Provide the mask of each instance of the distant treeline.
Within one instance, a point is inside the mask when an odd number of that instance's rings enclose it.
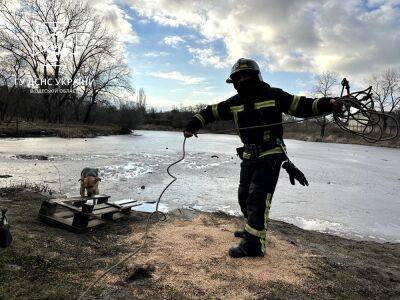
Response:
[[[181,106],[178,108],[174,108],[170,111],[163,112],[155,110],[154,108],[149,109],[146,114],[144,120],[144,124],[151,125],[155,128],[159,128],[163,127],[178,130],[182,130],[192,118],[195,114],[199,112],[207,106],[206,104],[198,104],[191,106]],[[218,121],[207,125],[204,129],[213,132],[235,128],[233,121]],[[290,116],[284,116],[284,120],[294,120],[294,118]]]
[[[164,112],[158,111],[153,108],[149,109],[144,119],[144,123],[148,125],[152,125],[156,128],[162,127],[166,128],[170,128],[176,130],[183,130],[187,124],[196,113],[203,109],[208,105],[205,104],[199,104],[191,106],[181,106],[177,109],[176,107],[169,111]],[[229,121],[220,121],[207,125],[205,129],[211,131],[215,131],[234,128],[233,122]]]
[[[112,124],[120,126],[123,132],[129,132],[130,129],[134,129],[145,121],[146,114],[145,101],[145,95],[143,90],[140,91],[136,101],[120,101],[112,103],[107,101],[98,101],[94,104],[88,99],[84,99],[77,101],[77,95],[73,94],[68,95],[67,99],[63,105],[62,110],[56,123],[69,124],[67,123],[102,124]],[[48,122],[48,117],[51,104],[41,95],[32,94],[27,88],[20,88],[9,91],[5,86],[0,86],[0,124],[8,124],[23,121],[33,123],[43,122]]]

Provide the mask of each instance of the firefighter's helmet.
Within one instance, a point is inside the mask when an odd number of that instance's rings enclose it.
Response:
[[[252,71],[257,73],[260,81],[263,81],[260,70],[259,66],[256,61],[255,61],[251,59],[241,58],[232,66],[229,78],[225,80],[228,83],[233,83],[232,77],[233,75],[243,71]]]

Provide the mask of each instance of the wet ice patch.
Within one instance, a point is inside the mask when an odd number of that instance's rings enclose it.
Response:
[[[220,163],[201,164],[199,164],[196,162],[191,162],[187,164],[187,168],[192,169],[203,169],[208,168],[215,167],[220,165]]]
[[[150,173],[153,171],[151,167],[142,163],[133,162],[129,162],[123,165],[116,165],[106,166],[102,168],[101,167],[100,176],[105,179],[122,181],[137,177],[145,174]]]
[[[144,212],[150,213],[155,211],[156,207],[156,203],[144,203],[137,206],[132,207],[132,209],[133,211]],[[169,210],[168,206],[163,203],[160,203],[158,207],[158,210],[165,213],[169,211]]]
[[[342,224],[325,220],[315,218],[311,219],[308,219],[300,217],[284,217],[283,221],[294,224],[295,225],[307,230],[313,230],[323,232],[336,233],[343,232],[344,228]]]
[[[216,167],[220,166],[227,163],[231,162],[231,160],[223,159],[220,157],[216,158],[212,158],[211,159],[209,155],[205,156],[207,157],[195,155],[188,155],[184,162],[185,166],[189,169],[204,169]]]

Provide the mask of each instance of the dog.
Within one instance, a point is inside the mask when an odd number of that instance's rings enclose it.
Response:
[[[91,168],[84,168],[81,173],[81,177],[79,181],[81,182],[80,190],[80,194],[82,198],[85,197],[85,189],[88,197],[99,194],[99,190],[98,185],[101,180],[98,175],[99,175],[99,169]]]

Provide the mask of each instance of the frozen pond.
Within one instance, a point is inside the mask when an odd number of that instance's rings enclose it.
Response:
[[[280,179],[273,200],[271,212],[272,218],[292,223],[306,229],[317,230],[355,238],[385,241],[400,242],[400,150],[366,146],[305,142],[291,140],[286,140],[289,155],[297,166],[305,173],[310,183],[310,187],[292,186],[285,171],[281,172]],[[155,201],[164,187],[171,179],[165,172],[167,165],[181,157],[183,136],[178,132],[136,131],[140,135],[100,137],[91,139],[32,138],[18,139],[2,139],[0,149],[0,175],[10,174],[14,177],[0,179],[0,186],[26,182],[45,184],[56,190],[60,189],[59,174],[61,179],[61,191],[71,196],[79,194],[79,185],[80,171],[85,167],[98,167],[101,171],[100,192],[111,195],[113,200],[127,199],[131,198],[143,201]],[[241,145],[238,136],[227,135],[203,134],[187,141],[187,155],[185,160],[173,168],[172,172],[179,178],[164,195],[163,204],[170,209],[180,207],[191,207],[204,210],[221,210],[238,215],[237,192],[240,160],[235,156],[235,148]],[[16,154],[39,154],[50,156],[48,161],[17,159]]]

